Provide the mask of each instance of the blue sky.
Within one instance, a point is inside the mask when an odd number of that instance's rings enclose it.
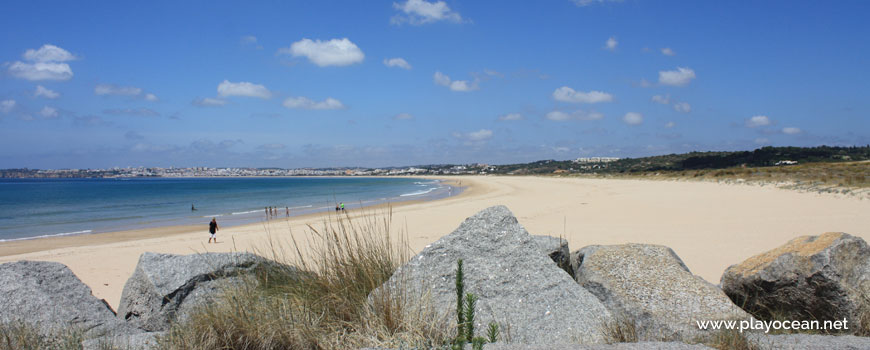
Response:
[[[179,1],[78,3],[74,2],[16,1],[4,4],[0,24],[0,168],[82,168],[140,166],[225,166],[282,167],[377,166],[478,162],[495,164],[593,156],[631,157],[692,151],[753,149],[764,145],[864,145],[870,143],[870,26],[865,24],[870,1],[655,1],[649,0],[445,1],[403,0],[399,1],[301,1],[249,2]]]

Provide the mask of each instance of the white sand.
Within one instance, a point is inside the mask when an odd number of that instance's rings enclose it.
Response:
[[[471,186],[470,190],[459,196],[437,201],[401,205],[393,209],[394,226],[407,227],[411,248],[417,251],[456,228],[465,218],[489,206],[501,204],[508,206],[531,234],[565,235],[573,251],[590,244],[616,244],[630,242],[662,244],[671,247],[694,273],[716,284],[724,269],[751,256],[776,247],[797,236],[841,231],[870,240],[870,201],[853,198],[814,194],[764,187],[712,183],[532,177],[461,177],[462,184]],[[323,215],[301,217],[223,229],[219,233],[220,244],[207,245],[207,221],[197,232],[177,233],[180,228],[165,228],[165,232],[177,232],[166,237],[156,229],[138,240],[136,232],[69,237],[75,243],[62,243],[59,248],[0,257],[0,263],[22,259],[56,261],[68,265],[100,297],[117,307],[124,283],[132,273],[140,254],[146,251],[183,254],[211,251],[264,250],[270,237],[285,241],[291,229],[298,238],[304,239],[307,224],[318,225],[323,219]],[[58,246],[46,240],[33,240],[23,243],[29,251]]]

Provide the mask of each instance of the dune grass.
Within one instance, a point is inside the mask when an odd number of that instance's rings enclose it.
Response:
[[[405,235],[392,233],[391,214],[388,208],[386,213],[366,213],[353,217],[347,214],[333,216],[318,228],[309,225],[306,241],[298,241],[292,234],[288,242],[273,242],[265,256],[281,263],[263,267],[244,283],[223,291],[213,303],[200,307],[186,320],[173,324],[168,335],[160,340],[161,348],[168,349],[352,349],[376,346],[430,346],[447,343],[451,335],[423,299],[407,297],[395,289],[370,298],[369,294],[389,279],[398,267],[411,257]]]
[[[81,332],[72,328],[56,330],[48,334],[41,332],[37,326],[21,322],[12,322],[0,324],[0,350],[77,350],[81,349],[81,343],[84,338]]]

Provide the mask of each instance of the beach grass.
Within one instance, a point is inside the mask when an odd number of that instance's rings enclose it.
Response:
[[[411,251],[407,246],[406,235],[392,233],[392,212],[388,208],[386,213],[370,213],[352,217],[346,214],[332,216],[319,227],[309,226],[306,242],[299,241],[292,234],[288,242],[273,242],[264,256],[282,263],[262,268],[246,282],[224,290],[213,303],[199,307],[188,319],[173,324],[168,334],[159,341],[163,349],[354,349],[365,347],[432,346],[448,342],[452,335],[434,315],[434,310],[417,298],[404,298],[401,289],[392,289],[391,294],[377,293],[378,297],[369,298],[369,294],[389,279],[398,267],[409,259]]]
[[[81,350],[81,343],[84,338],[81,332],[73,328],[64,329],[60,329],[47,333],[40,331],[37,326],[21,322],[12,322],[0,324],[0,350]]]

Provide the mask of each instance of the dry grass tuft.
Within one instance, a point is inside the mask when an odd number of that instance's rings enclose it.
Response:
[[[602,331],[608,344],[619,343],[634,343],[639,341],[638,333],[636,324],[634,320],[626,316],[615,316],[613,320],[603,324]]]
[[[713,335],[705,345],[721,350],[760,350],[761,348],[755,343],[747,338],[746,334],[742,333],[737,330],[721,330]]]
[[[291,236],[288,250],[277,244],[271,246],[273,260],[287,264],[278,264],[261,269],[245,283],[224,291],[214,303],[200,308],[187,321],[175,324],[160,344],[165,349],[353,349],[376,346],[431,346],[446,343],[450,334],[424,299],[379,293],[370,300],[369,294],[388,280],[398,267],[411,257],[403,234],[396,243],[391,232],[391,212],[381,214],[365,213],[353,218],[347,214],[331,217],[320,229],[309,226],[309,238],[304,246]]]
[[[20,322],[6,323],[0,325],[0,350],[77,350],[81,349],[81,343],[84,338],[81,332],[73,329],[64,329],[55,331],[50,334],[45,334],[39,331],[38,327]]]

